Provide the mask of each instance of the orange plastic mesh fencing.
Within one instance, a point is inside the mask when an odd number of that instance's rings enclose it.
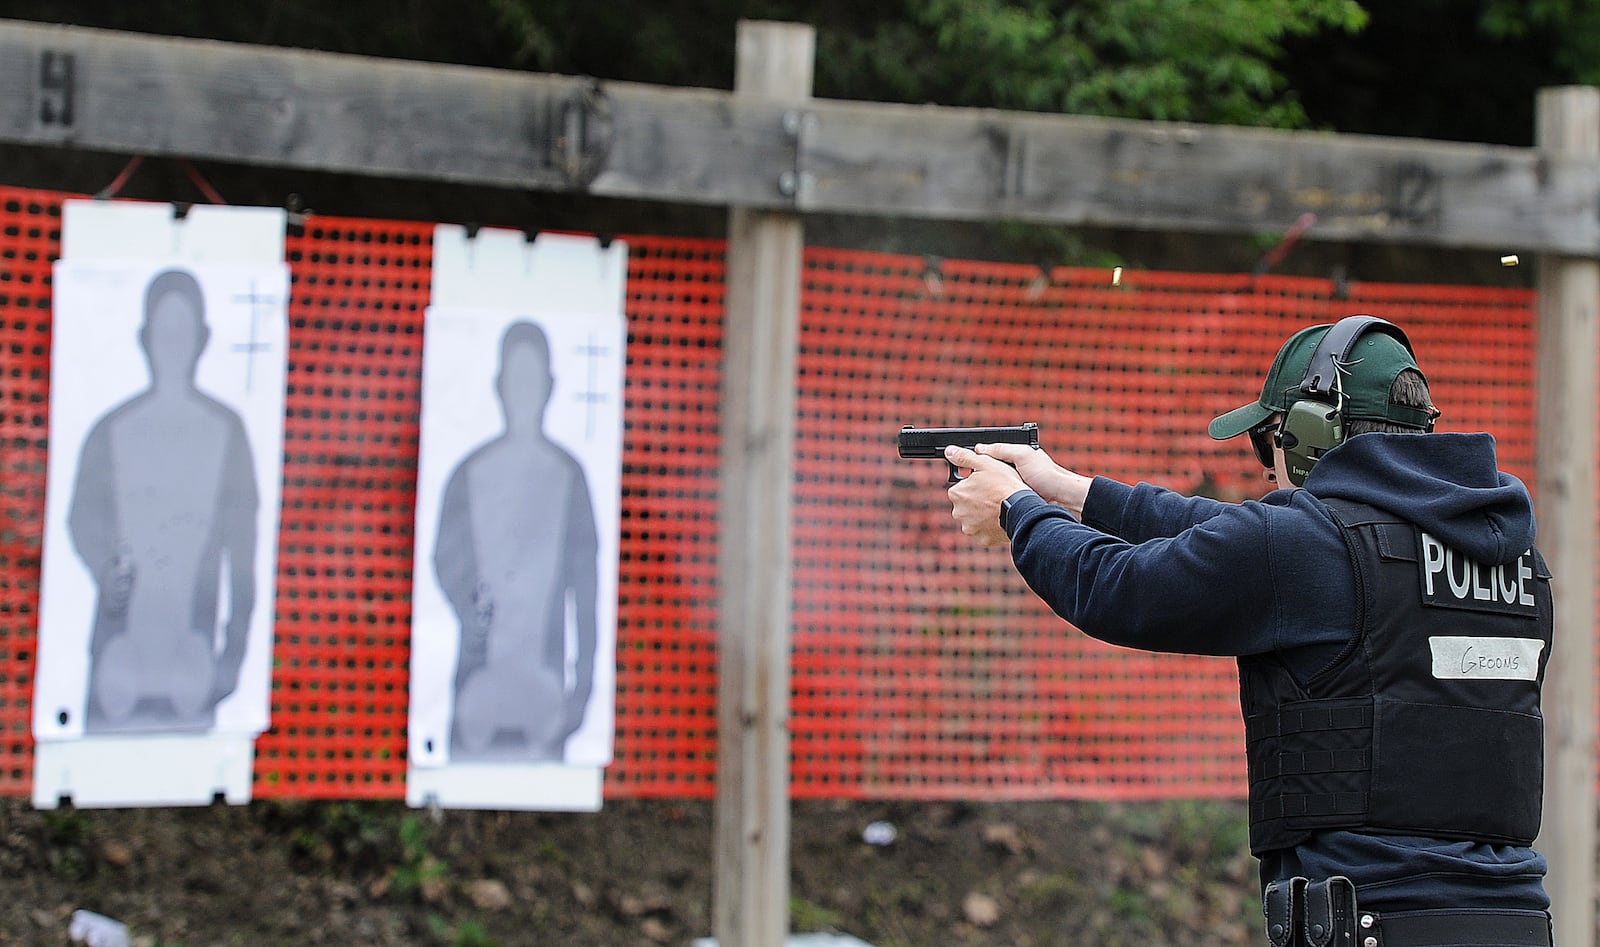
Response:
[[[615,763],[606,770],[604,793],[611,796],[704,797],[714,792],[716,723],[717,498],[724,256],[723,242],[627,237],[630,253],[626,305],[629,331],[626,363],[619,581]]]
[[[1531,296],[1526,292],[1447,287],[1338,286],[1327,280],[1137,272],[1059,268],[1047,276],[1034,267],[882,256],[812,248],[807,257],[798,421],[795,575],[797,585],[793,716],[796,795],[1004,798],[1237,796],[1245,789],[1235,666],[1230,659],[1143,654],[1102,645],[1073,632],[1026,590],[1004,550],[980,550],[950,519],[943,461],[900,461],[893,442],[900,425],[941,426],[1040,423],[1042,446],[1074,469],[1229,499],[1260,495],[1267,486],[1245,443],[1211,441],[1205,427],[1213,416],[1253,399],[1279,344],[1296,328],[1366,310],[1404,323],[1449,410],[1443,428],[1501,431],[1507,469],[1526,475],[1531,464]]]
[[[1002,551],[975,548],[950,520],[943,462],[899,460],[894,442],[899,426],[1039,422],[1045,448],[1081,470],[1233,499],[1260,494],[1264,486],[1244,444],[1207,438],[1209,417],[1252,398],[1279,342],[1295,327],[1365,310],[1404,324],[1446,412],[1441,429],[1494,431],[1506,469],[1532,482],[1532,293],[1520,290],[1332,283],[1326,280],[1127,271],[1114,286],[1110,272],[955,261],[811,248],[805,260],[794,495],[793,786],[798,797],[1125,798],[1239,796],[1244,790],[1234,664],[1222,659],[1150,655],[1106,647],[1072,631],[1029,594]],[[423,314],[430,286],[431,224],[315,218],[285,243],[293,281],[271,728],[258,742],[255,791],[260,796],[397,798],[403,794],[412,540]],[[719,242],[630,236],[617,662],[616,761],[605,773],[608,796],[709,796],[715,780],[717,487],[724,246]],[[0,189],[0,371],[5,379],[0,505],[0,794],[26,794],[31,786],[31,688],[43,509],[51,262],[58,251],[60,194]]]
[[[31,789],[31,709],[45,493],[52,262],[58,252],[60,237],[60,195],[0,188],[0,539],[0,794],[27,794]]]
[[[404,795],[413,510],[416,484],[423,321],[431,290],[432,225],[317,217],[286,239],[285,254],[291,270],[289,370],[286,383],[282,511],[280,519],[271,728],[257,742],[254,792],[260,796],[386,798]]]

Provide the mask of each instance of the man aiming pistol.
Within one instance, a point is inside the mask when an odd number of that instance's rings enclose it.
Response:
[[[1370,315],[1299,330],[1280,348],[1257,399],[1210,422],[1215,440],[1246,435],[1273,489],[1257,502],[1229,503],[1076,474],[1033,447],[995,441],[946,447],[947,462],[970,473],[947,490],[960,529],[983,546],[1008,544],[1018,572],[1055,612],[1091,637],[1133,649],[1236,657],[1245,727],[1251,851],[1259,858],[1268,939],[1274,947],[1333,944],[1366,947],[1551,944],[1546,860],[1532,847],[1540,827],[1543,775],[1541,689],[1553,639],[1550,572],[1535,546],[1534,507],[1523,483],[1498,468],[1494,439],[1487,433],[1433,433],[1437,413],[1404,331]]]

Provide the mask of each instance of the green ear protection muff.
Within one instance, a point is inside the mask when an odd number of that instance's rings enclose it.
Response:
[[[1325,333],[1314,351],[1298,389],[1299,399],[1290,405],[1279,426],[1279,435],[1291,484],[1301,487],[1319,458],[1345,440],[1345,400],[1341,387],[1341,367],[1348,364],[1357,341],[1365,332],[1378,331],[1394,336],[1410,353],[1412,348],[1405,334],[1398,326],[1375,316],[1355,315],[1342,319]]]
[[[1344,428],[1342,414],[1338,405],[1307,399],[1292,404],[1280,424],[1278,434],[1283,449],[1287,471],[1292,485],[1302,487],[1312,468],[1321,456],[1344,441]]]

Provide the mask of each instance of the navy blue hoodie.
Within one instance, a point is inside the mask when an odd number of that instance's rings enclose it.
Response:
[[[1493,438],[1486,434],[1363,434],[1328,452],[1313,469],[1303,489],[1276,490],[1260,500],[1235,504],[1185,496],[1147,484],[1131,486],[1105,478],[1094,479],[1080,521],[1027,490],[1014,496],[1009,521],[1014,562],[1026,582],[1057,614],[1092,637],[1115,645],[1157,652],[1235,656],[1274,652],[1304,680],[1338,656],[1356,628],[1354,576],[1341,533],[1320,497],[1341,498],[1366,503],[1410,520],[1441,541],[1488,565],[1512,562],[1535,542],[1535,525],[1530,494],[1519,480],[1498,470]],[[1330,830],[1301,845],[1261,855],[1262,883],[1281,877],[1347,875],[1357,884],[1363,905],[1378,910],[1465,907],[1544,910],[1550,905],[1542,883],[1547,861],[1531,848]]]

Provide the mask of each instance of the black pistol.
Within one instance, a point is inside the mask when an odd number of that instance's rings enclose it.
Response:
[[[971,449],[978,444],[1008,443],[1025,444],[1035,449],[1039,448],[1038,423],[1028,422],[1020,425],[1009,426],[919,428],[907,425],[902,428],[898,437],[898,449],[900,458],[917,459],[943,459],[945,447],[952,444]],[[949,483],[959,482],[958,467],[946,461],[949,468]]]

